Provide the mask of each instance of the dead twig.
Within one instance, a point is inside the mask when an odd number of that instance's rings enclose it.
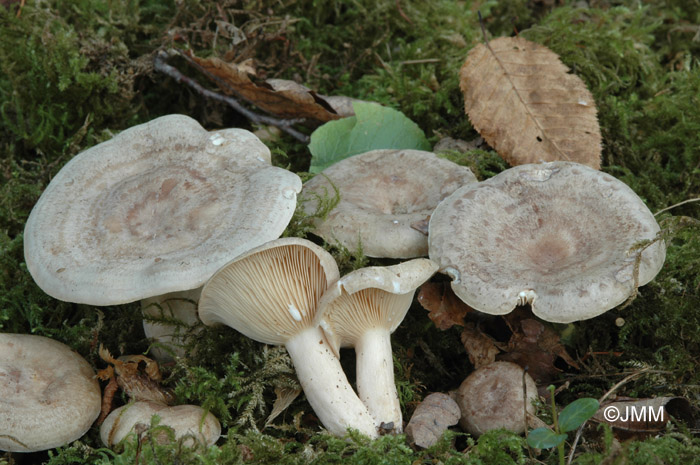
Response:
[[[225,103],[257,125],[258,124],[265,124],[276,127],[303,143],[308,145],[309,141],[308,136],[292,128],[292,125],[302,122],[304,119],[280,119],[258,114],[246,108],[233,98],[213,91],[205,88],[193,79],[183,74],[173,66],[169,65],[166,61],[170,56],[169,52],[161,51],[156,54],[154,61],[154,69],[167,75],[179,82],[186,84],[204,97],[209,98]]]

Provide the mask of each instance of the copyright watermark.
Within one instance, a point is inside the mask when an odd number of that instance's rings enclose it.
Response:
[[[650,406],[634,406],[634,405],[622,407],[610,405],[603,409],[603,416],[606,421],[611,423],[616,422],[626,422],[630,421],[635,422],[664,422],[664,406],[659,406],[655,408]]]

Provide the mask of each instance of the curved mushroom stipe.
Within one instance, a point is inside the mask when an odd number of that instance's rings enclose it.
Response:
[[[414,259],[397,265],[385,267],[369,267],[356,270],[343,277],[326,291],[319,302],[316,319],[337,355],[339,347],[355,346],[356,356],[356,381],[359,397],[367,407],[377,426],[394,423],[394,432],[401,433],[403,428],[403,419],[394,377],[393,353],[389,336],[402,322],[412,302],[415,289],[437,272],[437,264],[427,259]]]
[[[337,357],[314,319],[319,299],[330,283],[337,281],[339,274],[335,260],[325,250],[309,241],[297,238],[284,238],[269,242],[238,257],[216,272],[203,288],[199,304],[199,316],[206,325],[222,323],[257,341],[268,344],[283,345],[287,348],[308,401],[327,430],[334,435],[343,436],[350,427],[374,439],[379,434],[367,409],[351,387]]]

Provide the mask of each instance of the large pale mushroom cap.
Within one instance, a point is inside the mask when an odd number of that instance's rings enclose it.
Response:
[[[32,211],[26,225],[24,240],[26,263],[34,279],[46,293],[61,300],[98,305],[120,304],[156,295],[199,287],[222,265],[235,256],[280,235],[293,215],[301,182],[295,174],[270,165],[270,151],[250,132],[238,128],[207,132],[194,119],[181,115],[169,115],[124,131],[117,136],[74,157],[53,179]]]
[[[337,187],[340,197],[340,202],[323,221],[317,220],[314,232],[330,243],[339,242],[353,251],[361,246],[364,254],[371,257],[410,258],[428,255],[427,236],[412,228],[411,224],[424,220],[431,214],[440,201],[462,185],[477,182],[470,169],[438,157],[433,153],[414,150],[375,150],[347,158],[334,164],[306,183],[302,194],[307,201],[303,206],[308,215],[316,211],[318,203],[313,196],[333,197]]]
[[[333,257],[321,247],[305,239],[293,238],[282,238],[267,243],[245,253],[231,261],[214,274],[203,288],[199,303],[199,317],[207,325],[219,323],[227,325],[256,341],[269,344],[283,345],[292,337],[304,329],[312,326],[319,299],[328,286],[339,278],[339,271]]]
[[[100,428],[100,434],[102,442],[109,447],[119,443],[130,433],[134,431],[137,425],[141,425],[146,428],[150,427],[153,415],[157,415],[160,419],[158,424],[172,428],[176,440],[185,437],[189,438],[189,446],[197,443],[209,446],[214,444],[220,436],[221,428],[219,421],[214,415],[195,405],[185,405],[169,406],[156,402],[148,402],[142,401],[128,404],[116,409],[109,414]],[[156,438],[163,442],[167,442],[167,435]]]
[[[636,244],[655,239],[660,228],[645,204],[628,186],[612,176],[570,161],[515,166],[486,181],[459,189],[439,205],[431,218],[429,228],[430,258],[439,263],[441,271],[453,277],[452,288],[463,301],[477,310],[492,314],[507,314],[518,304],[530,303],[534,314],[547,321],[565,323],[594,317],[622,303],[634,292],[635,284],[644,285],[661,270],[665,256],[665,244],[659,240],[643,250],[635,283]]]
[[[0,334],[0,450],[15,452],[34,452],[53,448],[66,444],[83,436],[98,417],[101,406],[101,391],[91,366],[79,355],[63,344],[42,336],[19,334]]]
[[[318,305],[317,322],[322,327],[329,342],[337,353],[339,348],[353,346],[366,330],[384,329],[392,334],[403,320],[413,300],[414,291],[437,271],[438,267],[436,263],[428,259],[420,258],[385,267],[370,267],[362,268],[347,274],[340,279],[324,293]]]

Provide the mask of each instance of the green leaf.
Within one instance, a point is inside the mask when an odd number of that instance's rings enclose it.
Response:
[[[567,438],[567,434],[558,434],[547,428],[542,427],[530,431],[527,437],[527,442],[531,447],[541,449],[549,449],[557,446]]]
[[[355,116],[326,123],[315,130],[311,135],[309,149],[312,154],[310,172],[317,173],[339,161],[354,155],[377,149],[407,149],[430,150],[430,146],[422,130],[412,121],[399,111],[370,102],[354,102],[353,106]]]
[[[561,432],[566,432],[571,431],[577,428],[596,413],[599,407],[599,404],[597,400],[593,398],[582,398],[576,400],[563,409],[558,418],[558,424]]]

